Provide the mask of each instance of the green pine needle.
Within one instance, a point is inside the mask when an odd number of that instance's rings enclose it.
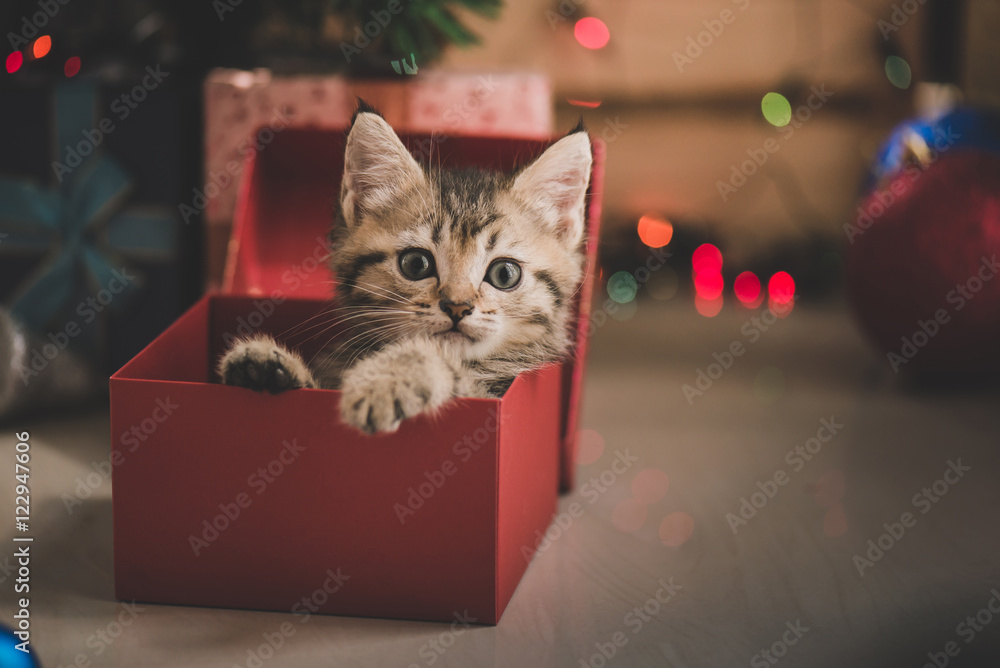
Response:
[[[382,39],[371,47],[372,51],[394,57],[406,56],[412,53],[416,55],[418,64],[429,64],[440,57],[443,48],[450,44],[463,47],[479,43],[479,36],[467,28],[454,13],[453,7],[459,7],[490,19],[498,18],[503,5],[503,0],[400,0],[402,12],[392,16]],[[315,3],[324,5],[345,20],[347,30],[352,32],[356,26],[362,26],[373,20],[372,11],[379,15],[387,9],[388,0],[299,0],[304,4]]]

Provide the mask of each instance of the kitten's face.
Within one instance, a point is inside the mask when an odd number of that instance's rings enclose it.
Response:
[[[567,320],[582,273],[583,204],[591,165],[589,140],[584,132],[570,135],[548,149],[538,160],[515,177],[477,171],[426,173],[413,159],[383,119],[372,113],[359,114],[347,142],[340,225],[334,257],[340,303],[357,316],[347,322],[349,335],[357,335],[368,344],[419,335],[437,338],[467,360],[496,356],[544,359],[560,355],[568,345]]]

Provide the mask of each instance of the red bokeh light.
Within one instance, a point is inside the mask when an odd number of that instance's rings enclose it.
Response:
[[[597,431],[589,429],[582,429],[577,431],[575,455],[575,460],[578,464],[587,465],[594,463],[601,457],[605,449],[605,440]]]
[[[567,98],[567,102],[571,105],[576,106],[592,109],[600,107],[602,101],[598,100],[584,100]]]
[[[650,468],[639,472],[633,480],[631,487],[633,496],[644,504],[652,504],[661,500],[666,494],[669,488],[669,478],[666,473],[659,469]]]
[[[795,283],[793,279],[787,272],[782,271],[773,275],[770,280],[768,286],[768,290],[771,300],[778,304],[786,304],[794,299],[795,289]]]
[[[642,216],[638,222],[637,228],[639,237],[643,243],[652,248],[660,248],[666,246],[672,238],[673,232],[673,228],[671,223],[657,216],[650,214]]]
[[[693,535],[695,522],[692,516],[686,512],[677,511],[666,516],[661,523],[659,529],[659,535],[662,542],[669,547],[678,547],[688,541]]]
[[[8,73],[14,73],[20,68],[23,62],[23,54],[19,51],[15,51],[6,57],[6,69]]]
[[[737,297],[743,304],[752,304],[760,297],[761,285],[757,276],[753,272],[746,271],[737,276],[734,282],[734,290]]]
[[[81,65],[80,57],[74,56],[66,60],[64,67],[64,72],[67,77],[73,77],[80,71]]]
[[[721,271],[723,260],[721,252],[717,247],[711,244],[703,244],[696,249],[692,256],[692,269],[695,274],[704,273],[717,273]]]
[[[609,30],[605,23],[599,19],[592,17],[585,17],[576,22],[574,29],[574,36],[581,45],[589,49],[599,49],[604,47],[608,43],[610,36]]]
[[[714,300],[720,297],[724,288],[724,280],[720,272],[715,271],[713,272],[701,272],[694,275],[694,284],[697,295],[707,300]]]
[[[794,298],[786,302],[778,302],[773,299],[768,299],[768,307],[778,318],[783,319],[790,315],[794,308],[795,304]]]
[[[713,300],[704,299],[703,297],[696,295],[695,300],[695,305],[697,312],[701,315],[709,318],[714,317],[720,313],[722,309],[724,300],[720,297]]]

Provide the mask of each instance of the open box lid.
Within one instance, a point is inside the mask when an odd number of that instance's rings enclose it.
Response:
[[[327,238],[334,220],[339,195],[346,131],[290,128],[274,134],[273,141],[249,155],[244,166],[226,264],[223,291],[234,294],[325,299],[332,295],[334,281],[326,260],[328,251]],[[587,268],[584,286],[577,294],[576,356],[565,364],[563,449],[561,486],[565,491],[572,486],[575,428],[587,341],[590,303],[598,240],[604,160],[603,143],[592,142],[594,158],[587,208]],[[434,158],[446,167],[478,167],[510,171],[532,160],[555,141],[457,136],[399,135],[403,142],[414,154],[426,154],[432,145]]]

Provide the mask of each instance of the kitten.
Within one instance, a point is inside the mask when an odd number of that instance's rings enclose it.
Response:
[[[333,343],[313,370],[295,353],[263,335],[236,342],[218,363],[223,383],[274,393],[290,389],[323,387],[342,390],[340,410],[343,421],[367,434],[395,431],[403,419],[439,410],[455,397],[500,397],[517,375],[562,357],[572,344],[569,329],[573,298],[584,276],[584,209],[592,162],[590,140],[581,125],[513,176],[484,170],[425,169],[414,159],[385,120],[362,102],[347,137],[338,221],[333,234],[332,267],[336,281],[337,315],[346,325],[345,341]]]

